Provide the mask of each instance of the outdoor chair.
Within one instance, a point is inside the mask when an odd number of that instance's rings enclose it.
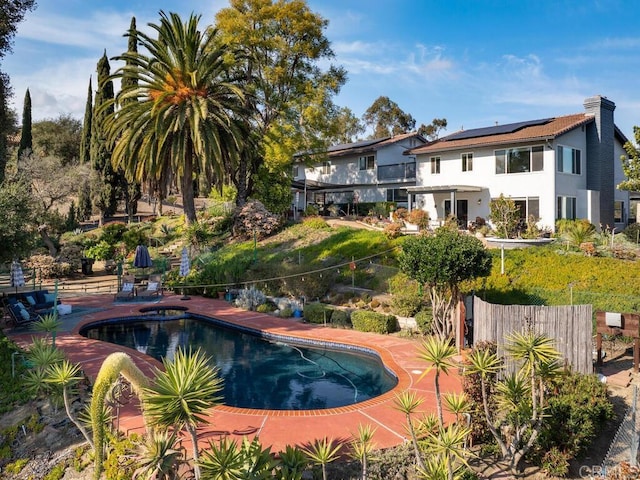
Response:
[[[135,277],[132,275],[122,276],[122,285],[121,289],[115,296],[115,301],[122,300],[132,300],[135,295]]]
[[[14,326],[17,327],[22,325],[26,325],[38,320],[41,318],[37,313],[27,308],[19,301],[11,302],[13,301],[9,301],[5,303],[5,308]]]
[[[147,297],[162,296],[162,276],[158,274],[151,274],[149,278],[146,288],[138,290],[137,295],[139,297]]]

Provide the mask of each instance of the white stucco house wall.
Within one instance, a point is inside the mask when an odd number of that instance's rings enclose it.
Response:
[[[333,146],[321,154],[314,156],[318,161],[310,165],[302,161],[302,156],[294,158],[293,177],[293,207],[299,211],[303,210],[309,203],[324,207],[333,204],[352,204],[355,198],[356,203],[394,201],[399,206],[408,206],[407,187],[416,185],[416,161],[413,155],[405,155],[408,150],[426,144],[426,140],[416,132],[412,133]]]
[[[489,218],[489,202],[502,194],[515,200],[520,209],[522,218],[532,215],[538,219],[538,226],[553,230],[556,220],[563,218],[586,218],[593,224],[620,230],[627,226],[629,213],[629,193],[615,188],[624,178],[620,158],[624,153],[622,146],[627,140],[614,123],[615,104],[604,97],[596,96],[585,99],[583,113],[456,132],[430,143],[409,150],[404,154],[417,160],[415,185],[407,187],[409,208],[421,208],[427,211],[434,222],[443,222],[449,214],[455,215],[463,227],[478,217]]]

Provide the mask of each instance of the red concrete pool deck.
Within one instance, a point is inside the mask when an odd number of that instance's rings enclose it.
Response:
[[[348,441],[355,435],[360,424],[368,424],[376,428],[374,442],[379,449],[400,444],[408,439],[405,416],[394,408],[395,396],[405,390],[415,391],[423,400],[416,418],[422,414],[436,411],[433,371],[419,379],[429,365],[417,357],[419,342],[394,336],[372,334],[343,329],[337,329],[303,323],[293,319],[283,319],[260,313],[241,310],[224,301],[194,296],[182,302],[179,295],[166,294],[155,304],[134,302],[126,304],[114,304],[112,295],[104,295],[64,298],[63,302],[78,307],[90,307],[103,309],[82,316],[72,331],[58,333],[55,344],[65,351],[72,362],[79,363],[91,380],[95,379],[104,359],[113,352],[122,351],[128,353],[143,372],[152,377],[155,368],[161,368],[161,363],[135,350],[82,337],[78,333],[82,326],[100,320],[139,314],[140,307],[178,305],[188,308],[190,312],[211,316],[229,323],[278,335],[332,342],[369,348],[377,352],[386,366],[390,368],[398,378],[398,384],[393,390],[373,399],[350,406],[327,409],[296,411],[256,410],[222,406],[213,408],[210,413],[210,424],[202,428],[199,435],[205,448],[207,440],[217,441],[221,436],[237,440],[258,434],[263,447],[271,446],[273,451],[281,451],[288,445],[306,445],[317,439],[326,437]],[[137,408],[130,407],[121,409],[119,427],[127,433],[144,431],[142,416]],[[441,392],[461,392],[461,382],[457,371],[453,370],[447,375],[440,375]],[[33,334],[8,331],[8,335],[23,347],[29,346]]]

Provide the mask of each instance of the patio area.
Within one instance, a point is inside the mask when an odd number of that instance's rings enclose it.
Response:
[[[63,298],[63,303],[71,305],[74,313],[69,316],[62,316],[63,327],[56,337],[56,344],[65,351],[72,362],[79,363],[90,379],[94,380],[104,359],[112,352],[123,351],[129,354],[141,370],[150,377],[161,365],[158,361],[135,350],[82,337],[78,333],[82,326],[98,320],[140,314],[140,309],[152,305],[170,306],[177,305],[188,307],[190,312],[217,318],[226,322],[272,333],[305,339],[323,340],[367,347],[376,351],[384,363],[398,376],[398,384],[393,390],[373,399],[349,406],[323,410],[281,411],[242,409],[223,405],[210,410],[210,424],[202,427],[199,436],[205,445],[207,440],[216,440],[223,436],[239,441],[245,435],[251,436],[258,435],[263,446],[272,446],[272,451],[284,450],[286,445],[303,445],[324,437],[349,441],[360,424],[368,424],[376,428],[374,442],[378,448],[391,447],[407,441],[406,420],[403,414],[394,409],[395,395],[409,388],[424,399],[420,410],[424,412],[436,412],[433,371],[418,382],[418,378],[429,365],[417,358],[418,341],[393,336],[363,333],[352,330],[338,329],[302,323],[297,319],[283,319],[260,313],[241,310],[224,301],[194,296],[184,302],[179,295],[166,293],[160,299],[150,302],[114,302],[113,295],[98,295]],[[120,412],[119,428],[127,433],[145,431],[139,409],[133,403],[124,406]],[[453,371],[448,375],[440,375],[441,392],[461,391],[461,382],[457,372]],[[23,347],[28,346],[34,333],[19,329],[8,329],[6,334]]]

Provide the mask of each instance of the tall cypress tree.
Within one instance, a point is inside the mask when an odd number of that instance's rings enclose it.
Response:
[[[88,88],[87,99],[85,109],[83,127],[80,149],[80,153],[79,158],[80,164],[88,164],[91,158],[90,153],[92,129],[92,109],[93,103],[92,80],[90,76]]]
[[[18,160],[19,162],[25,152],[31,152],[33,148],[32,141],[32,109],[30,93],[29,89],[27,88],[25,95],[23,107],[22,126],[21,137],[17,155]]]
[[[131,223],[133,215],[137,212],[137,204],[141,197],[141,185],[133,179],[127,180],[124,174],[121,170],[119,174],[122,180],[123,190],[126,202],[127,214]],[[135,17],[132,17],[128,34],[128,53],[137,53],[138,49],[137,40],[137,30]],[[121,83],[122,88],[136,87],[138,83],[137,79],[126,70],[133,67],[130,60],[127,60],[125,66],[125,73],[122,78]],[[123,99],[123,103],[128,102],[136,102],[137,100],[133,98]]]
[[[11,96],[11,88],[8,75],[0,71],[0,184],[4,183],[8,152],[8,143],[7,138],[10,133],[14,131],[15,127],[15,118],[13,110],[9,107],[9,99]]]
[[[117,205],[117,197],[118,179],[111,163],[111,152],[107,145],[107,138],[105,130],[105,119],[113,114],[114,108],[112,103],[107,107],[102,107],[114,99],[113,82],[109,79],[110,73],[110,65],[105,51],[97,65],[97,73],[98,87],[93,108],[93,116],[91,126],[91,140],[90,151],[91,165],[94,171],[94,178],[92,182],[92,203],[100,212],[100,225],[105,217],[113,215],[116,211]]]

